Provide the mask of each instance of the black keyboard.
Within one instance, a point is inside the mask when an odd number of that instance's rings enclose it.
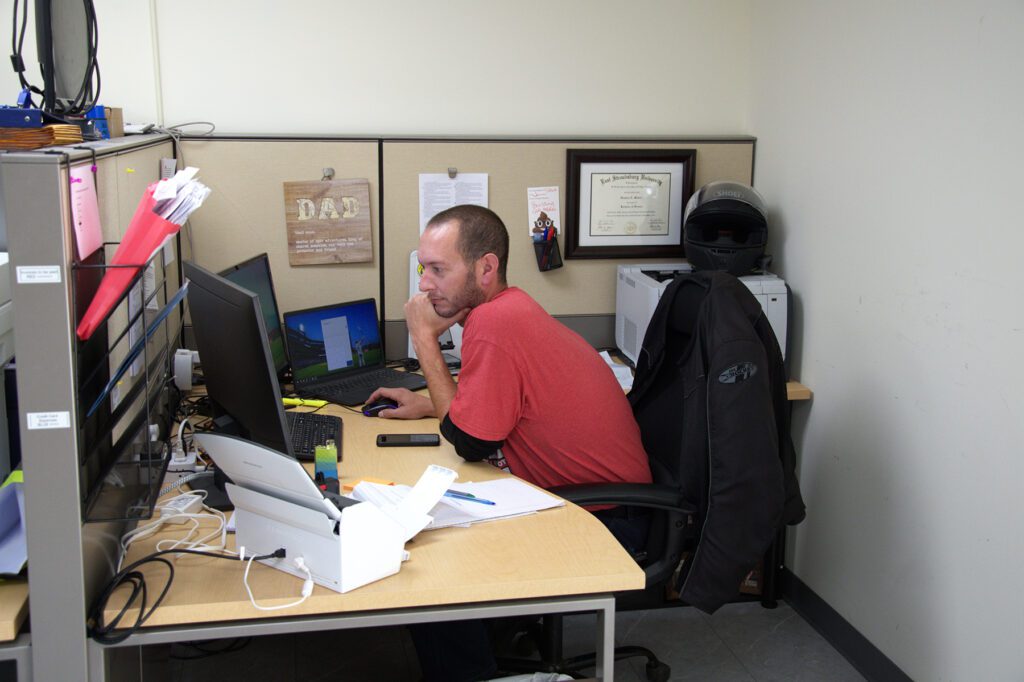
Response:
[[[312,413],[305,413],[285,411],[290,432],[293,454],[297,459],[310,461],[314,460],[316,446],[326,445],[328,440],[332,440],[336,447],[340,461],[342,452],[342,420],[336,416]]]
[[[426,387],[426,380],[422,375],[409,372],[401,372],[391,368],[382,368],[313,388],[308,388],[302,391],[341,405],[356,405],[364,403],[377,387],[406,388],[410,390],[418,390]]]
[[[421,375],[407,372],[400,372],[391,368],[381,368],[332,383],[325,387],[332,391],[343,392],[358,388],[370,387],[375,388],[382,386],[394,386],[419,385],[425,381]]]

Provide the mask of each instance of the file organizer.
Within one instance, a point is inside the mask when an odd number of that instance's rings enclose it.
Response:
[[[77,390],[74,403],[81,446],[79,452],[82,517],[85,522],[150,518],[170,455],[169,436],[173,417],[170,392],[164,388],[171,374],[173,351],[177,346],[181,308],[163,320],[142,346],[140,354],[109,394],[97,403],[110,379],[125,360],[131,347],[145,332],[176,291],[180,276],[160,249],[147,263],[105,264],[106,253],[118,244],[106,243],[93,257],[71,265],[71,290],[76,319],[80,324],[108,272],[123,282],[123,291],[105,302],[105,314],[93,317],[91,334],[87,340],[74,336],[73,359]]]

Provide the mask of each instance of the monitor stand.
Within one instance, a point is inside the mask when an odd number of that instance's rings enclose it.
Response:
[[[202,490],[207,493],[203,503],[207,506],[222,511],[230,511],[234,508],[225,490],[226,476],[218,476],[218,472],[206,472],[185,483],[193,490]]]

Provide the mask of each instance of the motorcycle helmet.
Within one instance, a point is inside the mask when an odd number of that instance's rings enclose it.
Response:
[[[695,270],[724,270],[735,276],[749,275],[764,255],[767,238],[767,218],[764,200],[758,192],[748,185],[727,181],[716,181],[705,185],[692,195],[685,208],[683,223],[685,252]]]

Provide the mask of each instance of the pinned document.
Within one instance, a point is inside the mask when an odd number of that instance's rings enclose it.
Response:
[[[71,207],[78,257],[84,260],[102,246],[102,231],[100,221],[94,174],[91,166],[83,165],[70,169],[71,189]]]
[[[421,236],[430,219],[440,212],[456,205],[471,204],[488,208],[488,192],[489,176],[485,173],[458,173],[453,170],[449,174],[425,173],[419,175],[420,231]]]

